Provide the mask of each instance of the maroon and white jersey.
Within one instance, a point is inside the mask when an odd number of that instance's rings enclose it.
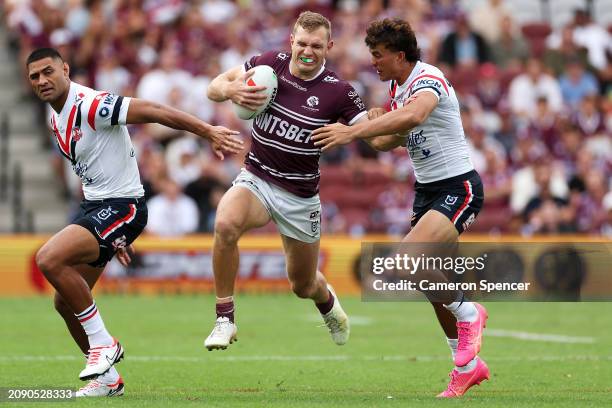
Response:
[[[62,109],[59,114],[52,110],[50,125],[55,137],[60,153],[70,161],[75,172],[82,180],[84,196],[88,200],[98,200],[110,198],[141,197],[145,194],[141,183],[134,150],[126,125],[126,121],[130,98],[99,91],[71,82],[68,96]]]
[[[339,79],[336,74],[323,66],[318,74],[312,80],[303,80],[291,75],[289,68],[291,57],[290,53],[274,51],[255,56],[245,63],[244,68],[248,70],[258,65],[270,65],[274,70],[278,79],[278,89],[275,99],[269,108],[253,120],[252,131],[252,147],[245,161],[247,169],[259,177],[275,184],[300,197],[311,197],[317,194],[320,175],[319,166],[320,148],[314,146],[311,136],[312,131],[326,124],[334,123],[341,120],[351,125],[367,113],[364,103],[351,85],[347,82]]]

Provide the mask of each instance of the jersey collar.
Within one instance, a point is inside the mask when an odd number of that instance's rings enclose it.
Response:
[[[76,89],[77,87],[75,83],[71,81],[70,84],[68,95],[64,104],[58,116],[62,117],[67,114],[70,110],[75,101]]]

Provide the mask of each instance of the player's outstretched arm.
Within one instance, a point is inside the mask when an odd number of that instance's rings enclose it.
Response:
[[[389,151],[399,146],[404,145],[406,139],[396,134],[391,135],[387,135],[377,136],[369,138],[364,139],[370,146],[376,150],[383,151]],[[387,111],[383,108],[373,108],[368,111],[368,120],[373,120],[387,113]]]
[[[216,156],[223,160],[224,156],[223,153],[239,153],[243,147],[243,141],[236,137],[240,132],[231,130],[221,126],[214,126],[207,123],[190,114],[165,105],[148,101],[141,99],[133,98],[130,103],[127,115],[127,124],[157,123],[175,129],[188,131],[201,137],[208,140],[211,144]]]
[[[429,92],[421,92],[411,97],[405,106],[401,108],[390,112],[373,120],[364,121],[351,127],[336,123],[319,128],[314,131],[312,139],[315,145],[321,147],[323,151],[336,146],[347,144],[356,139],[367,139],[375,136],[390,135],[406,132],[424,122],[436,106],[438,102],[437,96]]]
[[[211,100],[217,102],[222,102],[228,99],[250,110],[255,110],[264,103],[266,99],[266,95],[259,92],[267,88],[264,86],[248,86],[247,81],[254,73],[254,69],[244,72],[243,66],[238,66],[219,75],[213,79],[209,85],[207,91],[207,97]]]

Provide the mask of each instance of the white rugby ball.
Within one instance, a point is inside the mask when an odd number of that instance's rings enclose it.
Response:
[[[255,111],[250,110],[235,103],[232,103],[234,111],[239,118],[245,120],[251,119],[265,111],[273,101],[276,95],[278,84],[277,77],[272,67],[265,65],[260,65],[253,68],[254,74],[246,80],[248,86],[264,86],[267,88],[260,92],[265,94],[267,97],[264,103]]]

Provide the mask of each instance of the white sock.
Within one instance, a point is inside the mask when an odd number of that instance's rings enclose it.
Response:
[[[443,305],[447,310],[451,311],[458,321],[464,322],[465,321],[469,322],[473,322],[477,320],[478,316],[478,311],[473,302],[469,302],[465,301],[461,302],[456,301],[448,305]]]
[[[108,372],[96,378],[98,381],[102,383],[107,385],[116,384],[120,377],[119,373],[118,372],[115,367],[116,366],[112,366]]]
[[[468,364],[462,367],[455,367],[455,371],[456,369],[459,373],[463,373],[471,371],[475,369],[477,362],[477,357],[474,357]]]
[[[451,351],[453,361],[457,350],[458,344],[458,339],[455,339],[447,338],[447,342],[449,346]]]
[[[113,339],[106,329],[103,321],[94,301],[94,303],[83,311],[75,315],[81,324],[88,337],[90,348],[98,346],[105,346],[113,344]]]

